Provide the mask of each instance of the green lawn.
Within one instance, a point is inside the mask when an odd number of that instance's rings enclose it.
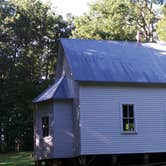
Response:
[[[18,153],[10,153],[0,154],[0,166],[34,166],[34,160],[33,162],[32,152],[22,152]]]

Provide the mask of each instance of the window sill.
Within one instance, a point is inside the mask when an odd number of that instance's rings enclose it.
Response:
[[[49,135],[48,136],[44,136],[43,139],[52,137]]]
[[[125,131],[127,132],[124,131],[120,133],[123,135],[131,135],[129,134],[134,135],[138,133],[135,131]]]
[[[46,136],[39,139],[43,141],[45,140],[49,140],[53,138],[49,135],[50,136]]]

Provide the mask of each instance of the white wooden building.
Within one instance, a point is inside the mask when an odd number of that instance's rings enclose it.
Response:
[[[61,39],[60,41],[58,62],[57,66],[56,81],[34,100],[36,110],[34,111],[35,145],[35,161],[54,159],[67,158],[72,158],[80,156],[97,155],[104,155],[157,153],[166,152],[166,45],[161,43],[143,43],[114,41],[71,39]]]

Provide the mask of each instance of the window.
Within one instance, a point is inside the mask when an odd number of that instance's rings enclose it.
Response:
[[[48,116],[46,117],[42,117],[42,127],[43,137],[49,136],[49,117]]]
[[[134,110],[134,105],[132,104],[122,104],[122,124],[123,132],[135,132],[135,125]]]

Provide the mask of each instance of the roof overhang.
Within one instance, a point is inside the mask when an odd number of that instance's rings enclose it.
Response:
[[[63,75],[62,74],[61,78],[60,78],[57,80],[49,87],[42,93],[33,100],[32,102],[35,103],[45,102],[57,100],[72,100],[73,98],[74,93],[73,89],[73,85],[71,84],[73,84],[72,80],[71,80],[67,78]]]

